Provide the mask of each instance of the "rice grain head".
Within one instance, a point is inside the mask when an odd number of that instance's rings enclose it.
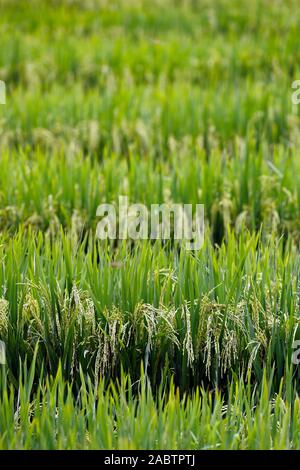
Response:
[[[9,302],[5,299],[4,298],[0,298],[0,336],[2,336],[6,334],[7,333],[8,325],[8,324]]]

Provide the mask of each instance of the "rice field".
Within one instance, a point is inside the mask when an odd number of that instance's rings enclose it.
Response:
[[[300,449],[300,327],[300,108],[292,102],[292,83],[300,77],[299,23],[300,9],[297,0],[252,0],[250,8],[247,0],[38,0],[0,0],[0,79],[6,84],[6,104],[0,106],[0,339],[6,350],[0,366],[0,449]],[[177,240],[99,240],[96,235],[98,205],[117,202],[120,195],[127,196],[131,204],[204,204],[205,234],[202,249],[189,251]]]

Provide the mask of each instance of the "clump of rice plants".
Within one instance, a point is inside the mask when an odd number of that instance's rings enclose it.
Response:
[[[55,377],[49,377],[47,381],[39,380],[39,390],[32,394],[34,367],[34,361],[29,370],[23,368],[23,374],[19,381],[18,398],[14,389],[9,387],[6,381],[1,385],[0,410],[0,449],[171,449],[189,449],[193,450],[220,449],[297,449],[299,445],[299,399],[295,392],[288,394],[283,379],[279,392],[273,400],[271,397],[272,377],[263,376],[260,390],[251,391],[251,385],[237,379],[228,384],[226,398],[219,392],[213,393],[197,387],[191,394],[182,396],[171,381],[167,390],[160,387],[158,394],[154,395],[142,369],[138,385],[132,383],[129,377],[122,372],[118,383],[112,381],[105,385],[101,379],[97,387],[80,371],[80,387],[75,400],[72,383],[63,381],[61,363]]]
[[[234,0],[177,1],[173,0],[49,1],[1,0],[0,80],[6,83],[6,104],[0,106],[0,331],[1,351],[0,378],[0,449],[300,449],[299,360],[300,212],[299,108],[292,101],[292,82],[299,77],[298,27],[300,12],[295,0],[258,1]],[[178,240],[98,240],[96,234],[98,205],[104,203],[116,204],[121,194],[132,204],[204,204],[205,232],[203,248],[188,252]]]

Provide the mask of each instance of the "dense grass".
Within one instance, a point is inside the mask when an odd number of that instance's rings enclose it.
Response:
[[[300,407],[299,398],[293,393],[284,391],[284,381],[278,394],[271,401],[270,382],[264,375],[260,391],[251,391],[251,386],[240,380],[235,380],[228,385],[228,394],[226,402],[219,392],[213,393],[197,388],[192,395],[181,397],[171,384],[167,391],[161,387],[156,399],[143,373],[139,384],[138,391],[132,392],[133,384],[124,374],[118,384],[112,382],[106,388],[101,380],[97,388],[81,374],[81,387],[75,401],[71,384],[63,382],[61,366],[54,378],[50,378],[46,383],[40,381],[38,392],[32,396],[32,386],[34,371],[34,363],[30,371],[20,382],[17,397],[13,388],[9,390],[2,386],[0,405],[0,419],[2,430],[0,438],[0,449],[153,449],[280,449],[298,449],[300,444]]]
[[[164,374],[175,374],[175,381],[184,389],[206,382],[221,387],[228,373],[247,374],[250,370],[254,382],[260,383],[264,365],[270,370],[275,367],[273,389],[277,392],[286,366],[291,364],[292,342],[299,337],[299,256],[291,241],[271,239],[262,243],[258,236],[240,235],[238,241],[232,233],[217,250],[207,238],[203,249],[196,253],[186,251],[177,246],[141,242],[131,249],[126,243],[117,248],[87,237],[78,245],[76,233],[61,234],[53,240],[51,234],[34,236],[31,230],[21,231],[12,238],[2,237],[0,252],[2,263],[0,282],[2,288],[1,313],[1,334],[7,345],[9,373],[11,379],[17,386],[18,366],[17,356],[32,356],[37,340],[40,345],[37,358],[38,369],[55,374],[58,363],[62,361],[64,377],[75,380],[79,378],[79,366],[97,381],[99,372],[107,378],[119,376],[121,366],[137,381],[141,361],[145,361],[153,386],[158,385]],[[293,378],[299,378],[297,367]]]
[[[299,389],[299,368],[292,363],[293,342],[299,339],[300,265],[300,212],[299,107],[291,105],[292,82],[300,77],[298,37],[300,8],[295,0],[255,0],[250,5],[246,0],[152,1],[0,1],[0,78],[7,84],[7,104],[0,107],[0,339],[6,343],[7,364],[0,369],[0,448],[300,448]],[[101,242],[95,239],[97,205],[103,202],[118,203],[118,195],[127,195],[131,203],[200,203],[205,204],[206,232],[203,249],[189,253],[179,242]]]

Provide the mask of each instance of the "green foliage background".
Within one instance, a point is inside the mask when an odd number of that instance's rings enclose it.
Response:
[[[300,77],[299,23],[300,9],[297,0],[240,0],[46,1],[0,0],[0,79],[6,82],[7,104],[0,107],[0,339],[6,343],[7,364],[1,367],[0,392],[0,448],[300,448],[299,369],[293,362],[293,342],[299,339],[300,137],[300,108],[292,104],[292,82]],[[103,202],[117,203],[119,195],[127,195],[132,203],[180,202],[205,204],[206,232],[204,247],[198,252],[186,252],[178,242],[101,242],[95,239],[97,205]]]

